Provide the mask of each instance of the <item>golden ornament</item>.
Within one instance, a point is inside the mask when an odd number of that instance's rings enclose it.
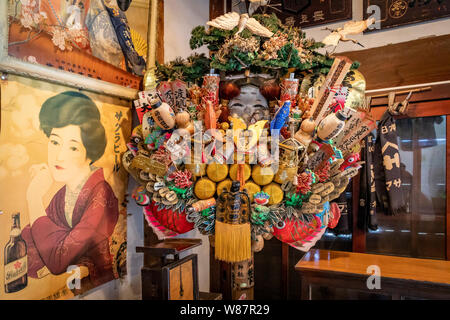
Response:
[[[214,194],[216,190],[216,184],[210,180],[206,178],[200,178],[196,183],[194,188],[194,192],[197,197],[202,200],[208,199],[214,196]]]
[[[269,183],[271,184],[267,185],[263,188],[263,191],[270,195],[268,206],[269,205],[271,205],[280,203],[283,199],[284,194],[281,188],[278,184],[274,183]]]
[[[219,182],[223,180],[227,177],[228,173],[228,164],[212,163],[207,166],[206,172],[208,177],[208,178],[215,182]]]
[[[230,178],[234,181],[238,180],[237,179],[237,176],[238,164],[234,164],[230,166],[229,174]],[[251,175],[251,168],[249,164],[244,164],[244,179],[245,181],[249,179]]]
[[[252,173],[252,177],[253,179],[258,185],[263,186],[267,185],[272,182],[273,178],[274,180],[274,175],[273,170],[269,167],[264,167],[264,168],[259,165],[255,165],[253,168]]]

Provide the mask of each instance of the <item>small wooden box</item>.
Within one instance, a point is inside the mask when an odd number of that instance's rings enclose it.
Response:
[[[198,271],[197,255],[193,254],[184,258],[161,267],[152,267],[154,268],[143,267],[141,272],[142,276],[142,300],[199,300]]]
[[[149,246],[141,247],[136,247],[136,252],[142,252],[146,254],[160,259],[158,265],[144,265],[141,271],[142,279],[142,300],[199,300],[198,270],[197,254],[192,254],[182,259],[179,259],[179,254],[198,246],[202,243],[201,239],[189,239],[183,238],[181,239],[167,239]],[[168,255],[173,255],[173,259],[168,259]]]

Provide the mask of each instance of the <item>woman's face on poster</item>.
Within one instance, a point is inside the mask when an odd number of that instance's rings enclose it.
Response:
[[[80,127],[75,125],[70,125],[60,128],[53,128],[49,137],[48,150],[48,165],[55,181],[66,183],[77,177],[80,173],[80,169],[84,168],[90,164],[90,160],[86,156],[86,149],[82,143]]]

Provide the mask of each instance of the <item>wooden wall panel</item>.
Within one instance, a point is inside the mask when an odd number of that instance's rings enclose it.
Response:
[[[450,135],[450,117],[448,114],[446,117],[446,138],[447,136],[446,145],[446,217],[445,222],[446,220],[446,230],[445,234],[446,238],[446,260],[450,260],[450,143],[449,139]]]
[[[209,5],[209,16],[210,20],[211,20],[225,13],[225,5],[224,0],[210,0]]]
[[[366,78],[367,90],[393,87],[416,84],[450,80],[450,35],[431,37],[369,49],[357,51],[338,53],[361,63],[360,70]]]

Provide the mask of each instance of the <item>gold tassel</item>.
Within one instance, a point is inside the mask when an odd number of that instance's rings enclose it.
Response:
[[[238,262],[251,259],[251,231],[249,223],[239,224],[230,224],[222,222],[216,220],[215,225],[215,258],[218,260],[228,262]]]

